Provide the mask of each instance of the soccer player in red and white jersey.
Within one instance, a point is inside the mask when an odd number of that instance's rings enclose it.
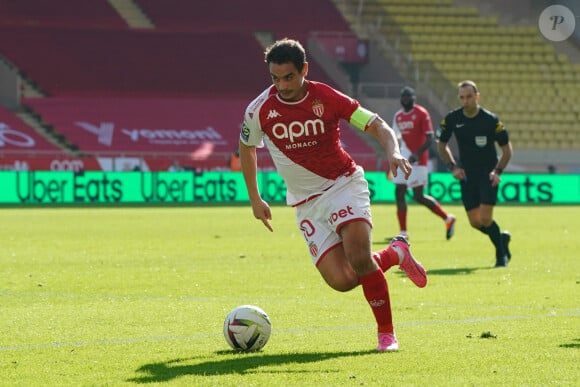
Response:
[[[401,178],[401,175],[394,177],[393,181],[396,185],[395,194],[396,198],[397,216],[399,224],[399,235],[408,239],[407,222],[407,204],[405,198],[408,188],[413,189],[413,197],[415,201],[427,207],[435,214],[444,220],[446,225],[446,239],[449,240],[453,236],[456,217],[447,213],[433,197],[424,194],[424,189],[428,182],[428,150],[434,140],[434,133],[429,112],[422,106],[415,103],[416,97],[415,90],[408,86],[401,89],[400,100],[402,108],[395,113],[393,120],[393,128],[399,140],[402,155],[407,158],[414,166],[408,179]]]
[[[265,59],[273,84],[250,103],[246,110],[240,137],[240,154],[242,170],[254,216],[273,232],[271,207],[262,199],[258,188],[256,147],[266,144],[279,174],[284,178],[287,189],[287,203],[295,208],[297,225],[303,233],[311,259],[328,285],[337,291],[346,292],[362,284],[363,293],[376,319],[380,351],[397,351],[398,345],[393,325],[388,288],[384,272],[397,264],[417,286],[424,287],[427,283],[426,271],[411,255],[407,241],[403,238],[397,238],[385,249],[375,253],[371,252],[371,235],[372,225],[369,188],[362,169],[341,146],[339,121],[343,120],[375,137],[384,148],[394,175],[410,175],[412,167],[401,155],[394,132],[380,117],[361,107],[357,101],[322,83],[307,80],[308,65],[304,48],[297,40],[284,39],[276,42],[265,51]]]

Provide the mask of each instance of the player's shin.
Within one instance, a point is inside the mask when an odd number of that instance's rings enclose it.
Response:
[[[376,271],[364,276],[360,277],[360,282],[362,286],[365,297],[371,307],[377,323],[379,333],[394,333],[390,300],[387,283],[384,275],[381,270],[376,270]]]

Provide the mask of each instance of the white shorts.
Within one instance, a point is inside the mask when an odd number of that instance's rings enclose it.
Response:
[[[339,177],[334,185],[321,195],[300,205],[295,208],[297,224],[302,232],[307,244],[308,249],[314,264],[318,265],[327,252],[342,242],[339,232],[342,226],[353,221],[362,220],[372,226],[372,220],[370,206],[370,193],[362,168],[358,167],[352,175]]]
[[[426,166],[413,165],[412,171],[408,179],[409,180],[405,180],[404,174],[399,169],[397,176],[393,178],[392,183],[400,185],[405,185],[410,188],[413,188],[421,186],[426,186],[428,182],[428,167]]]

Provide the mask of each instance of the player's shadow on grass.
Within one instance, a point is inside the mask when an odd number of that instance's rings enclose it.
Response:
[[[431,270],[427,268],[427,272],[428,276],[433,275],[449,276],[454,275],[465,275],[472,274],[479,270],[486,270],[493,269],[493,267],[464,267],[460,268],[449,268],[437,269]],[[374,245],[384,245],[386,240],[388,244],[392,238],[386,238],[385,237],[385,241],[374,241],[371,243]],[[406,274],[400,271],[397,274],[402,277],[406,277]]]
[[[438,275],[442,276],[459,275],[467,275],[472,274],[479,270],[488,270],[488,267],[462,267],[458,268],[454,268],[432,269],[434,270],[427,269],[427,276]]]
[[[471,268],[465,267],[463,268],[457,268],[441,269],[427,270],[427,277],[440,276],[468,275],[472,274],[478,270],[484,270],[488,268]],[[402,271],[398,270],[394,272],[398,276],[402,278],[407,278],[407,275]]]
[[[236,358],[230,358],[223,360],[216,360],[193,364],[191,363],[194,358],[176,359],[165,362],[153,363],[144,365],[136,371],[144,375],[129,379],[128,382],[141,383],[154,383],[170,381],[177,378],[188,375],[211,376],[233,374],[243,374],[252,372],[255,369],[266,366],[279,366],[287,363],[291,363],[295,364],[317,362],[327,359],[343,357],[350,357],[378,353],[375,349],[370,351],[342,352],[326,352],[283,354],[239,353]],[[217,354],[232,354],[232,351],[221,351]]]
[[[579,349],[580,347],[580,339],[574,339],[572,343],[568,343],[562,344],[558,347],[565,348],[572,348]]]

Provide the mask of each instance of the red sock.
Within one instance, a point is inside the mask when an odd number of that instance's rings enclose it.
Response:
[[[442,208],[440,204],[436,204],[432,211],[434,213],[440,217],[444,220],[446,220],[448,215],[447,214]]]
[[[359,278],[362,286],[364,295],[370,306],[377,322],[379,333],[394,333],[394,329],[393,325],[389,294],[386,279],[381,271],[381,269]]]
[[[389,245],[386,249],[373,253],[373,258],[384,273],[390,268],[399,264],[399,256],[397,252]]]
[[[398,220],[400,228],[400,231],[406,231],[407,229],[406,219],[407,217],[407,211],[405,210],[398,210],[397,213]]]

